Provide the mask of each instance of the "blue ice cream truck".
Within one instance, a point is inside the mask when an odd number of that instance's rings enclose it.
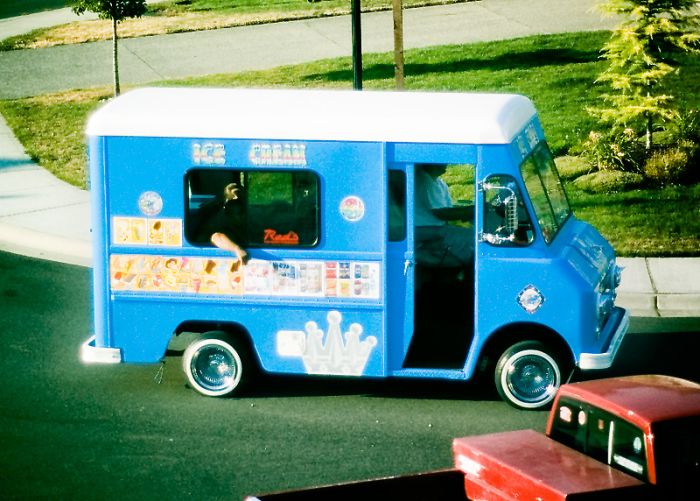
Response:
[[[181,362],[189,385],[204,396],[236,395],[259,370],[277,374],[470,380],[480,375],[492,379],[502,399],[519,408],[536,409],[548,406],[560,385],[573,371],[609,368],[628,328],[628,313],[614,304],[620,273],[612,247],[592,226],[574,218],[532,102],[520,95],[448,93],[146,88],[126,93],[92,114],[88,126],[94,254],[94,333],[80,351],[86,363],[154,363],[163,359],[167,349],[186,338]]]

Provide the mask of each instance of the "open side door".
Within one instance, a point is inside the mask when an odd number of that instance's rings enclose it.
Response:
[[[415,272],[413,214],[413,197],[407,195],[414,191],[414,164],[390,164],[387,179],[387,289],[386,299],[387,319],[387,356],[388,369],[390,373],[401,369],[409,347],[414,329],[414,302]]]

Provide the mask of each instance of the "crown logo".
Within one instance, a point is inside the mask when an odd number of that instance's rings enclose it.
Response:
[[[327,314],[328,330],[326,335],[313,320],[306,323],[304,331],[281,330],[277,332],[277,351],[280,356],[302,358],[307,373],[318,375],[337,375],[358,376],[362,375],[371,352],[377,344],[377,337],[368,335],[364,340],[360,340],[364,328],[358,323],[351,324],[347,332],[341,334],[342,314],[337,311],[331,311]]]

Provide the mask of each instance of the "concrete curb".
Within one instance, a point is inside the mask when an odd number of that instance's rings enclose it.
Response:
[[[647,258],[646,262],[649,270],[652,284],[657,294],[656,299],[656,307],[662,316],[679,316],[688,311],[700,312],[700,260],[692,258]]]
[[[90,243],[89,193],[60,180],[33,162],[0,114],[0,250],[66,263],[90,266],[92,262]]]
[[[657,317],[693,317],[700,316],[700,259],[696,258],[619,258],[618,263],[623,266],[622,283],[618,291],[618,304],[630,310],[632,316]]]
[[[87,267],[92,267],[92,249],[90,243],[53,235],[49,235],[36,231],[7,224],[0,222],[0,250],[36,258]]]

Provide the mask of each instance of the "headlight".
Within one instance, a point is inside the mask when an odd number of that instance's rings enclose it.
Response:
[[[622,272],[624,268],[616,264],[615,265],[613,271],[613,289],[615,289],[620,286],[622,278]]]
[[[599,285],[598,290],[597,311],[598,319],[597,332],[601,332],[611,312],[613,311],[616,294],[615,290],[619,285],[621,281],[622,268],[612,261],[607,273]]]
[[[597,314],[598,316],[597,332],[600,333],[603,329],[608,318],[613,309],[614,305],[614,295],[607,293],[603,293],[598,296]]]

